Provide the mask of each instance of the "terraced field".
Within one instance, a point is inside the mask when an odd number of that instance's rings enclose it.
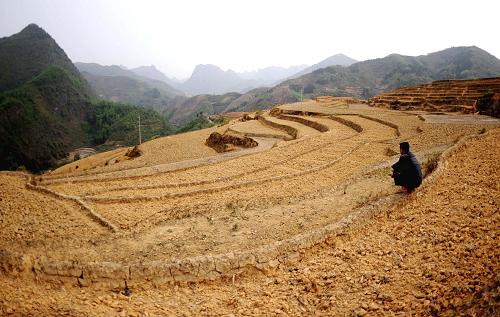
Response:
[[[39,228],[25,234],[21,224],[14,222],[3,222],[0,246],[12,272],[29,266],[39,279],[60,280],[81,284],[121,285],[124,278],[132,285],[148,281],[159,283],[174,280],[196,281],[240,274],[252,269],[276,268],[297,259],[301,252],[322,241],[366,212],[399,201],[402,195],[389,176],[389,165],[396,159],[399,141],[408,140],[422,163],[434,159],[465,136],[479,133],[499,125],[498,121],[470,120],[465,123],[427,122],[422,114],[369,108],[359,105],[310,101],[282,106],[254,120],[243,122],[233,121],[230,125],[151,141],[141,145],[144,156],[112,165],[102,165],[102,159],[107,160],[121,151],[82,160],[80,166],[87,164],[86,172],[66,167],[47,175],[32,177],[25,188],[26,176],[18,174],[0,174],[3,186],[10,186],[1,210],[7,215],[18,213],[23,208],[15,196],[17,192],[39,212],[24,212],[22,223]],[[219,154],[203,144],[203,140],[213,131],[228,131],[256,138],[259,147]],[[38,200],[45,207],[35,206]]]

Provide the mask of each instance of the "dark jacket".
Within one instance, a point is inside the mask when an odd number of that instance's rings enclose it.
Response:
[[[393,170],[393,174],[395,185],[403,186],[409,189],[410,191],[420,186],[423,178],[421,170],[420,164],[413,153],[409,152],[408,153],[402,154],[397,162],[392,166]]]

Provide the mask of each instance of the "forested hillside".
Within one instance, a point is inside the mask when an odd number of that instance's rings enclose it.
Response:
[[[52,167],[60,160],[66,157],[69,151],[81,146],[91,146],[107,143],[129,145],[138,143],[137,128],[139,114],[144,119],[143,140],[168,133],[168,126],[162,116],[152,110],[130,105],[99,101],[86,81],[55,41],[42,29],[35,25],[31,24],[19,33],[0,40],[0,169],[15,169],[21,166],[33,171],[39,171]]]

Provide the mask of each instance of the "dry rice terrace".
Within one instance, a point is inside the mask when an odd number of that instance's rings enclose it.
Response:
[[[458,214],[449,214],[456,198],[464,200],[457,188],[460,170],[469,168],[478,172],[465,174],[471,181],[463,191],[477,201],[480,210],[490,217],[484,228],[497,227],[484,243],[486,252],[498,238],[499,176],[491,159],[498,156],[499,120],[483,120],[477,115],[457,122],[458,114],[441,115],[438,123],[424,112],[401,112],[329,100],[284,105],[249,121],[234,121],[226,126],[153,140],[142,145],[143,156],[135,159],[112,164],[123,155],[123,149],[86,158],[48,174],[34,177],[13,173],[0,173],[1,210],[0,259],[4,300],[0,300],[0,312],[35,309],[28,298],[14,304],[16,279],[27,280],[25,291],[36,295],[45,290],[55,302],[37,301],[40,312],[86,313],[91,305],[95,310],[88,314],[132,313],[144,305],[154,314],[174,313],[211,314],[231,313],[260,315],[268,311],[281,314],[352,313],[417,310],[430,312],[437,296],[457,280],[456,271],[463,267],[439,269],[433,260],[445,261],[439,253],[426,255],[424,264],[420,255],[426,243],[439,246],[441,225],[450,217],[449,234],[467,218],[468,205]],[[423,188],[408,196],[401,194],[389,176],[391,163],[397,159],[398,144],[402,140],[408,141],[424,166],[440,157],[439,169],[428,177]],[[218,154],[203,143],[213,131],[250,136],[260,143],[257,147]],[[442,274],[451,283],[444,288],[420,282],[429,275]],[[118,293],[124,286],[124,279],[136,293],[137,302]],[[468,225],[471,235],[448,243],[458,244],[475,242],[474,225]],[[486,170],[493,175],[489,189],[479,193]],[[440,303],[438,308],[458,307],[474,300],[465,296],[461,303]],[[472,285],[482,287],[498,278],[489,276]],[[68,300],[73,296],[82,296],[76,307],[70,307]],[[473,151],[479,144],[489,146],[483,155]],[[409,282],[409,294],[397,293],[404,285]],[[498,270],[497,253],[490,265]],[[401,271],[413,270],[408,280]],[[162,293],[155,293],[154,287],[162,287]],[[430,221],[425,214],[438,217]]]

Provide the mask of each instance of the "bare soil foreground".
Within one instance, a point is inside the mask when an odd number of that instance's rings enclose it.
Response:
[[[189,135],[189,154],[182,154],[182,137],[158,139],[144,147],[146,153],[140,160],[93,167],[89,159],[87,173],[71,169],[29,179],[24,174],[0,173],[0,315],[141,316],[181,315],[248,316],[312,316],[422,316],[498,316],[500,312],[500,172],[498,168],[500,129],[497,121],[471,116],[459,121],[452,115],[442,115],[437,122],[427,121],[425,113],[396,111],[368,108],[362,105],[341,105],[306,102],[283,106],[250,123],[231,123],[229,130],[258,137],[259,146],[248,152],[244,150],[218,155],[205,149],[196,149],[211,130]],[[397,157],[397,145],[402,140],[409,140],[427,175],[423,185],[410,195],[402,194],[392,183],[389,166]],[[179,150],[181,154],[161,155],[167,149]]]

